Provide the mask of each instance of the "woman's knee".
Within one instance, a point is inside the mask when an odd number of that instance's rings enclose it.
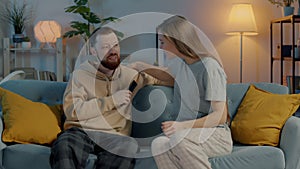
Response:
[[[121,149],[122,150],[124,150],[120,152],[122,153],[126,153],[123,156],[131,158],[134,157],[137,152],[139,147],[137,142],[134,138],[128,137],[125,138],[127,139],[123,139],[123,141]]]
[[[137,151],[138,147],[138,143],[137,142],[134,138],[130,137],[125,137],[125,139],[123,139],[124,148],[125,147],[129,148],[127,149],[132,149],[136,151]]]
[[[151,148],[153,155],[158,155],[165,152],[169,150],[170,148],[169,144],[170,140],[168,137],[164,136],[161,136],[156,138],[152,141]]]

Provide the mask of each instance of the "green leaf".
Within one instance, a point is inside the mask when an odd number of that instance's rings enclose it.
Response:
[[[115,31],[115,33],[117,36],[119,40],[124,37],[124,34],[123,33],[119,31]]]
[[[115,17],[108,17],[106,18],[102,18],[101,21],[102,25],[108,23],[109,22],[113,22],[121,20]]]
[[[80,6],[73,12],[76,13],[80,13],[78,14],[85,13],[89,13],[90,12],[90,8],[89,8],[85,6]]]
[[[103,25],[108,22],[117,20],[119,19],[114,17],[100,18],[98,15],[91,11],[90,6],[89,8],[88,0],[74,0],[75,5],[70,6],[66,8],[65,7],[65,12],[73,13],[75,14],[79,14],[85,21],[82,22],[78,21],[73,21],[70,23],[70,27],[74,29],[65,33],[64,37],[69,37],[69,38],[74,36],[81,35],[86,41],[89,36],[90,36],[94,26],[97,24]]]
[[[16,34],[23,33],[25,28],[25,24],[29,18],[29,16],[30,15],[26,14],[27,10],[27,4],[25,3],[21,4],[23,5],[18,5],[15,0],[14,2],[9,1],[7,2],[9,3],[4,6],[0,6],[2,7],[0,11],[0,19],[11,24],[14,28]]]
[[[76,36],[82,33],[80,31],[72,30],[67,32],[62,36],[65,38],[67,37],[70,38],[74,36]]]
[[[89,25],[88,24],[76,21],[72,21],[70,26],[75,29],[81,30],[85,30],[89,28]]]
[[[85,5],[88,3],[88,0],[74,0],[74,1],[78,6]]]
[[[97,24],[101,22],[100,18],[95,14],[92,12],[88,13],[81,14],[82,17],[90,23],[95,24]]]
[[[65,7],[65,12],[71,13],[71,12],[75,11],[78,7],[79,6],[70,6],[66,8]]]

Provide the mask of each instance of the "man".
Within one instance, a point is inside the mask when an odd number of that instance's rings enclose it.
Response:
[[[83,63],[79,64],[78,69],[74,70],[72,77],[69,82],[64,95],[64,108],[66,119],[63,132],[59,134],[57,139],[54,143],[51,150],[50,163],[52,168],[70,169],[77,168],[85,168],[86,161],[90,153],[97,155],[97,159],[95,163],[95,168],[108,169],[114,168],[125,169],[134,167],[134,156],[138,149],[138,145],[134,139],[129,137],[131,129],[130,110],[130,101],[138,89],[148,84],[159,84],[172,85],[169,83],[164,83],[144,73],[138,73],[136,70],[120,65],[120,49],[117,36],[111,28],[104,27],[95,31],[89,40],[89,49],[92,57],[87,57]],[[137,84],[136,89],[132,92],[128,89],[130,84],[134,79]]]

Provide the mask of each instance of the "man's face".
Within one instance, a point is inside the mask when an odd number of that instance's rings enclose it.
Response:
[[[111,34],[102,35],[98,35],[96,39],[96,43],[94,49],[92,49],[92,54],[98,57],[98,58],[103,66],[111,70],[113,70],[117,68],[119,66],[120,62],[120,49],[118,40],[117,36],[113,33],[109,33]]]

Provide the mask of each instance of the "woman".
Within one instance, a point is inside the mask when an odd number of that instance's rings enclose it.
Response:
[[[157,138],[152,142],[152,153],[159,169],[174,169],[178,168],[191,169],[210,169],[211,165],[207,158],[229,154],[232,150],[232,140],[230,130],[227,124],[228,120],[228,114],[226,106],[226,76],[220,59],[209,54],[201,42],[193,25],[187,21],[184,17],[178,16],[173,16],[162,23],[158,28],[160,44],[160,48],[164,50],[168,60],[168,69],[175,79],[174,88],[174,111],[178,111],[177,121],[164,121],[161,126],[162,130],[165,135]],[[135,67],[146,67],[146,64]]]

